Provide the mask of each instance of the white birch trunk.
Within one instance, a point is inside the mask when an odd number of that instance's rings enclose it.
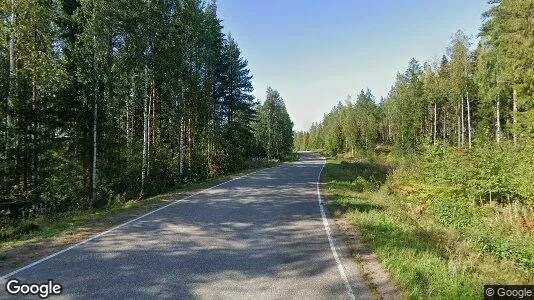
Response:
[[[95,28],[93,28],[93,72],[94,72],[93,76],[94,80],[93,85],[93,98],[94,103],[93,120],[93,148],[92,171],[92,199],[93,205],[96,201],[97,193],[97,156],[98,158],[97,149],[97,126],[98,110],[98,106],[97,102],[98,98],[97,91],[98,93],[97,81],[98,77],[96,73],[97,71],[97,54],[96,37]],[[93,26],[95,26],[96,20],[96,4],[94,0],[93,0],[92,5],[93,3],[93,17]]]
[[[144,193],[145,183],[146,179],[147,163],[148,139],[148,88],[145,81],[145,89],[143,99],[143,138],[142,161],[141,184],[141,197]],[[148,72],[145,66],[145,74]]]
[[[6,101],[6,118],[5,122],[6,126],[4,134],[5,142],[4,157],[5,161],[4,166],[4,181],[7,180],[8,166],[10,146],[10,136],[9,131],[12,126],[11,111],[13,99],[14,82],[15,64],[15,11],[14,13],[15,5],[15,0],[11,0],[11,26],[9,36],[9,68],[8,89],[8,93]]]
[[[97,149],[97,121],[98,113],[97,96],[96,94],[97,90],[95,86],[94,93],[94,100],[93,125],[93,148],[92,171],[92,200],[94,204],[96,200],[97,178],[97,156],[98,158]]]
[[[435,146],[437,143],[437,104],[438,103],[434,102],[434,116],[433,133],[433,142]]]
[[[462,148],[464,146],[465,136],[465,128],[464,111],[464,98],[462,93],[461,100],[461,144]]]
[[[501,136],[501,132],[500,113],[500,100],[497,100],[496,107],[496,132],[495,134],[497,143],[500,143]]]
[[[466,95],[467,113],[468,134],[468,146],[470,150],[472,147],[472,137],[471,126],[470,109],[469,94],[467,90]]]
[[[126,124],[126,136],[128,145],[131,145],[132,139],[132,131],[131,124],[130,124],[132,121],[130,115],[130,111],[132,103],[134,103],[135,95],[135,80],[133,76],[131,78],[132,83],[131,81],[130,95],[126,105],[126,119],[127,117]]]
[[[181,178],[183,176],[184,158],[184,121],[183,115],[180,120],[180,131],[179,150],[179,172]]]
[[[460,110],[460,104],[459,102],[456,109],[457,121],[457,143],[458,149],[461,145],[461,127]]]
[[[179,171],[180,179],[181,181],[183,177],[184,157],[184,120],[183,113],[185,110],[183,106],[184,106],[185,100],[184,102],[185,96],[184,85],[182,81],[180,81],[181,83],[181,100],[182,110],[180,118],[180,126],[179,147]]]
[[[149,173],[150,167],[150,158],[151,132],[151,118],[152,98],[151,87],[149,92],[147,88],[148,103],[148,107],[147,110],[148,110],[146,118],[147,118],[147,126],[146,130],[147,138],[146,149],[147,147],[146,154],[146,162],[145,175],[146,177]]]

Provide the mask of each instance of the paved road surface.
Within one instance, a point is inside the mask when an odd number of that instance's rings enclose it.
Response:
[[[45,282],[50,278],[63,285],[61,298],[92,299],[206,298],[211,299],[243,298],[252,299],[294,298],[305,299],[348,299],[352,297],[370,299],[371,295],[359,271],[343,250],[340,241],[335,242],[341,267],[336,261],[326,233],[317,195],[317,179],[324,162],[317,154],[303,154],[300,161],[257,172],[202,192],[57,255],[11,276],[25,282]],[[4,288],[5,277],[1,282],[0,298],[10,298]]]

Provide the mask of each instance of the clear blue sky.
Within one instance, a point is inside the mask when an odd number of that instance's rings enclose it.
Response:
[[[296,130],[307,129],[312,122],[319,121],[339,101],[345,99],[347,95],[355,95],[359,90],[369,87],[378,99],[386,95],[393,83],[397,72],[403,72],[412,56],[421,62],[439,58],[445,51],[451,35],[460,28],[475,38],[482,22],[481,15],[488,7],[485,0],[447,0],[443,1],[425,0],[372,1],[354,0],[267,0],[218,0],[218,13],[223,22],[225,32],[231,32],[239,44],[244,57],[248,59],[253,78],[254,94],[260,101],[264,101],[266,86],[272,86],[282,94]]]

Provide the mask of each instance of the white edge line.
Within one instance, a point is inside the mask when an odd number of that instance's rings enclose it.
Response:
[[[340,259],[335,246],[334,241],[332,237],[331,229],[326,215],[323,202],[321,197],[320,188],[320,178],[324,168],[326,164],[326,160],[325,160],[318,175],[317,180],[317,193],[319,205],[323,223],[329,243],[330,247],[332,253],[338,268],[340,274],[343,280],[348,294],[351,299],[356,299],[354,293],[350,284],[343,265]]]
[[[260,170],[254,171],[207,188],[195,193],[185,197],[176,200],[169,204],[165,205],[147,213],[114,227],[75,244],[70,246],[69,247],[49,255],[25,266],[15,270],[1,277],[0,276],[0,280],[4,280],[18,273],[37,265],[50,259],[54,257],[78,247],[89,242],[127,225],[133,223],[154,213],[176,204],[177,203],[212,189],[228,183],[259,172],[266,169],[262,169]]]

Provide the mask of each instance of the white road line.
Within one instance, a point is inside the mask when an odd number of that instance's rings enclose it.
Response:
[[[319,205],[320,210],[323,222],[331,250],[335,260],[340,274],[344,282],[348,294],[351,299],[356,299],[353,291],[346,274],[345,269],[340,260],[333,240],[329,223],[325,212],[324,205],[321,198],[320,187],[320,179],[321,175],[326,163],[326,159],[318,175],[317,180],[317,193]]]
[[[37,265],[50,259],[54,257],[78,247],[100,237],[125,226],[155,213],[176,204],[177,203],[207,191],[225,184],[259,172],[266,169],[262,169],[260,170],[249,173],[243,175],[207,188],[183,198],[176,200],[173,202],[164,206],[158,208],[154,210],[129,221],[128,221],[110,229],[95,235],[87,239],[77,243],[69,247],[59,251],[47,256],[27,265],[0,277],[0,281],[6,279],[18,273]]]

